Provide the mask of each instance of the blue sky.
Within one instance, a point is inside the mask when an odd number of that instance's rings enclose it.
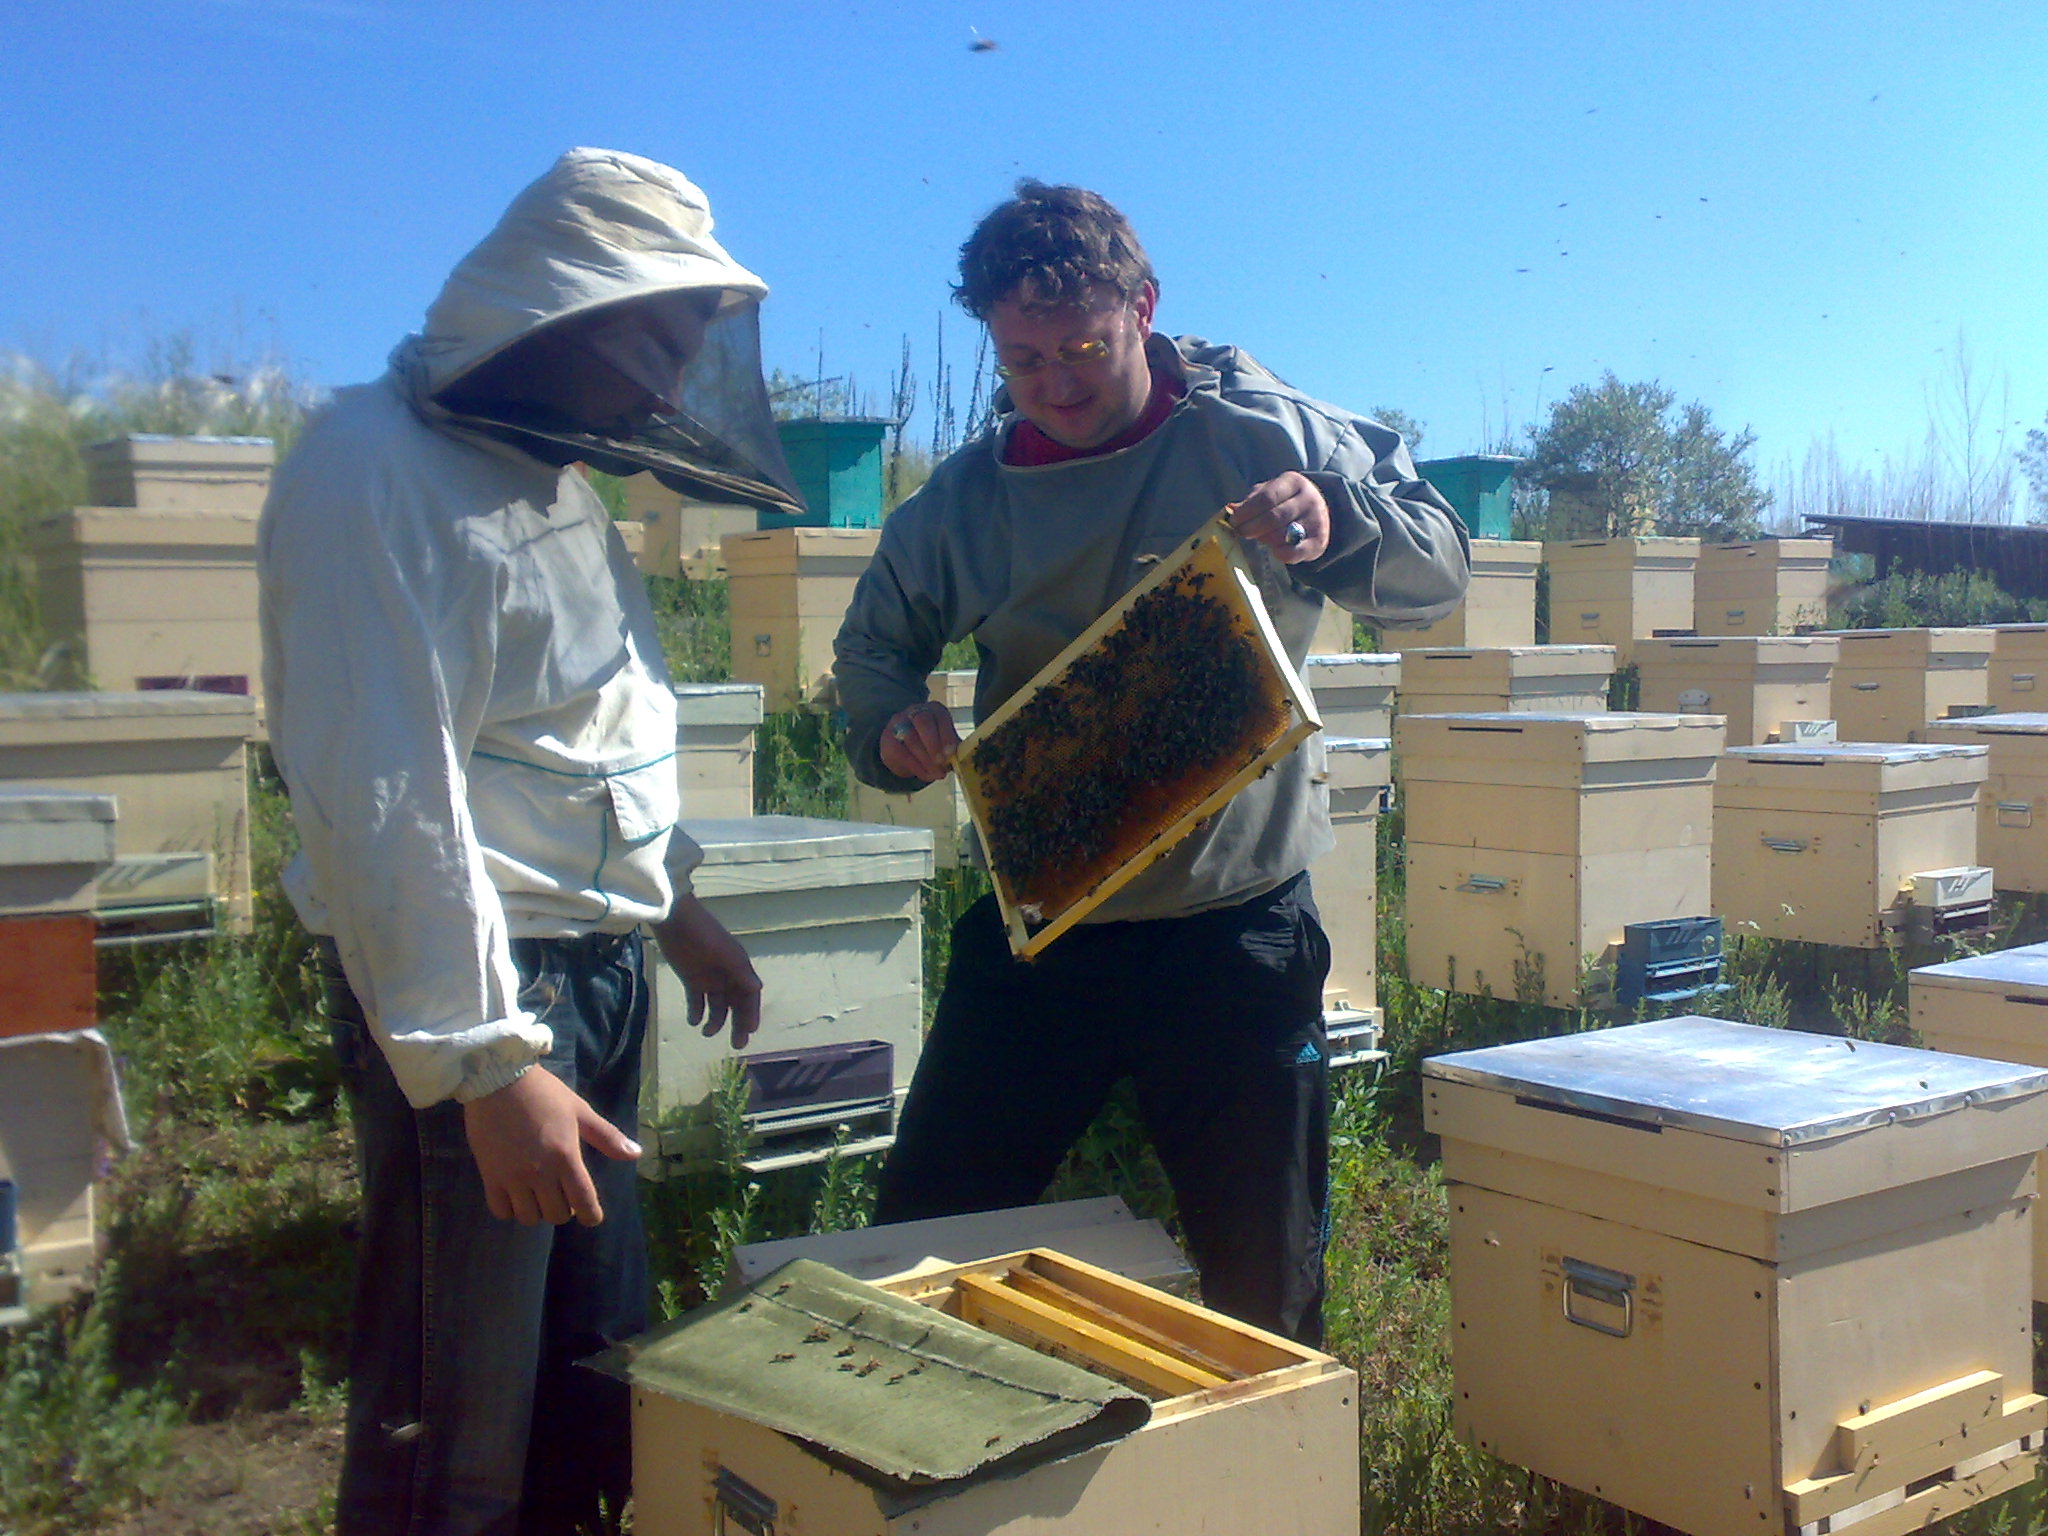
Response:
[[[307,377],[329,385],[367,377],[514,192],[571,143],[627,148],[675,163],[708,189],[727,244],[774,287],[764,321],[770,363],[855,378],[879,398],[906,333],[927,382],[941,314],[951,363],[966,371],[974,329],[946,297],[958,241],[1021,173],[1093,185],[1130,213],[1162,274],[1162,325],[1239,343],[1310,392],[1358,408],[1398,405],[1426,423],[1425,455],[1471,450],[1609,367],[1627,380],[1656,378],[1757,437],[1766,473],[1829,433],[1852,464],[1917,450],[1961,335],[2015,424],[2040,426],[2048,408],[2048,7],[2040,4],[1264,4],[934,0],[929,3],[644,5],[398,0],[0,0],[0,348],[132,360],[152,337],[190,330],[209,354],[280,348]]]

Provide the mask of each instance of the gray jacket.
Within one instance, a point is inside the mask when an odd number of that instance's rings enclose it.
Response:
[[[1302,396],[1236,348],[1154,335],[1148,344],[1154,366],[1184,375],[1188,392],[1165,422],[1139,443],[1113,454],[1046,466],[1017,468],[1000,462],[1014,415],[940,463],[927,485],[890,516],[837,639],[836,673],[854,771],[866,783],[905,794],[921,786],[892,775],[879,761],[879,731],[894,713],[927,697],[926,681],[947,643],[972,634],[981,650],[975,717],[984,719],[1208,518],[1284,470],[1302,470],[1320,487],[1331,509],[1333,538],[1322,558],[1288,568],[1256,544],[1245,546],[1280,638],[1298,667],[1304,661],[1326,599],[1382,624],[1429,624],[1455,608],[1469,580],[1467,533],[1451,507],[1416,472],[1407,448],[1392,429]],[[1313,738],[1092,915],[1094,922],[1178,916],[1249,899],[1284,882],[1332,845],[1325,803],[1313,784],[1321,743]]]

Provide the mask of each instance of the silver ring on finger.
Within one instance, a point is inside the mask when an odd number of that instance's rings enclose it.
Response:
[[[901,719],[894,723],[891,729],[891,734],[894,739],[900,742],[908,739],[914,730],[911,720]]]
[[[1303,524],[1298,521],[1289,521],[1285,526],[1284,532],[1285,542],[1289,548],[1297,547],[1303,543],[1307,536],[1307,532]]]

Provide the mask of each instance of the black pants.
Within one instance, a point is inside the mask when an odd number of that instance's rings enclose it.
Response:
[[[1320,1001],[1330,953],[1304,876],[1239,906],[1182,918],[1077,926],[1031,962],[1012,958],[993,896],[976,903],[956,923],[948,975],[881,1183],[876,1222],[894,1222],[1034,1203],[1120,1078],[1131,1078],[1147,1128],[1171,1181],[1206,1305],[1307,1344],[1320,1342],[1330,1080]]]

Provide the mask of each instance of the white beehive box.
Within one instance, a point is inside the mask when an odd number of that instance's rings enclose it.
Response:
[[[41,615],[52,640],[68,648],[75,668],[97,688],[119,690],[196,685],[215,691],[253,695],[260,690],[261,662],[255,560],[256,510],[149,511],[115,507],[82,507],[31,526],[25,541],[36,566]]]
[[[2025,623],[1988,626],[1994,640],[1987,675],[1987,702],[1995,712],[2020,712],[2048,709],[2048,624]]]
[[[1907,925],[1914,874],[1977,865],[1976,797],[1987,771],[1986,751],[1977,745],[1942,746],[1825,742],[1733,748],[1723,758],[1714,798],[1714,906],[1730,933],[1873,949],[1892,942]]]
[[[1150,1419],[1123,1436],[1004,1471],[905,1490],[844,1453],[828,1460],[805,1436],[661,1391],[643,1365],[633,1364],[635,1530],[643,1536],[712,1536],[767,1531],[839,1536],[971,1536],[1056,1530],[1063,1536],[1188,1536],[1197,1531],[1353,1536],[1359,1517],[1356,1375],[1334,1359],[1054,1251],[1044,1249],[993,1258],[880,1288],[1119,1381],[1131,1362],[1203,1360],[1185,1388],[1149,1387]],[[846,1393],[898,1390],[918,1394],[922,1382],[894,1369],[852,1382]],[[817,1346],[829,1350],[841,1320],[812,1311],[828,1334]],[[806,1366],[800,1339],[783,1352],[792,1371]],[[864,1335],[878,1360],[897,1351]]]
[[[112,862],[116,853],[117,802],[110,794],[9,780],[0,781],[0,917],[93,912],[98,877]]]
[[[1398,708],[1402,715],[1479,712],[1598,713],[1607,710],[1610,680],[1616,668],[1616,648],[1604,645],[1536,646],[1411,650],[1403,653],[1403,670]]]
[[[87,1287],[98,1252],[95,1188],[104,1148],[127,1149],[128,1140],[111,1051],[97,1030],[0,1037],[0,1176],[17,1185],[18,1239],[23,1253],[26,1304],[33,1307],[59,1302]]]
[[[259,513],[266,497],[276,452],[271,439],[251,437],[183,437],[135,434],[89,444],[83,448],[90,503],[103,508],[129,507],[151,512]]]
[[[97,882],[98,913],[103,924],[184,927],[211,919],[245,931],[251,916],[246,744],[255,728],[255,703],[246,697],[172,690],[129,693],[0,694],[0,778],[114,795],[118,801],[117,857]]]
[[[2048,945],[2036,944],[1919,968],[1908,973],[1910,1023],[1928,1050],[2048,1068]],[[2048,1220],[2034,1222],[2034,1299],[2048,1304]]]
[[[693,879],[695,893],[747,950],[764,985],[760,1027],[738,1060],[766,1052],[880,1040],[893,1048],[894,1103],[860,1115],[855,1151],[888,1145],[894,1112],[911,1080],[922,1042],[921,883],[933,873],[930,834],[922,830],[781,815],[681,823],[706,854]],[[727,1033],[708,1040],[689,1024],[684,985],[666,964],[656,965],[643,1080],[643,1118],[657,1128],[660,1157],[688,1161],[709,1151],[709,1110],[718,1078],[734,1056]],[[777,1146],[765,1145],[760,1158],[781,1156]]]
[[[1323,743],[1329,815],[1337,846],[1311,865],[1311,888],[1333,955],[1324,993],[1326,1020],[1332,1031],[1332,1060],[1349,1058],[1346,1042],[1369,1032],[1375,1042],[1380,1015],[1376,974],[1378,826],[1385,792],[1391,781],[1391,743],[1385,738],[1325,737]]]
[[[732,818],[753,815],[755,734],[764,717],[763,691],[758,684],[688,684],[675,686],[678,730],[677,757],[683,812],[687,818]]]
[[[1398,651],[1450,647],[1529,647],[1535,644],[1536,586],[1543,548],[1540,542],[1475,539],[1470,542],[1470,582],[1463,602],[1452,614],[1432,624],[1412,629],[1384,629],[1381,642]]]
[[[1307,656],[1301,675],[1312,696],[1327,736],[1383,739],[1390,734],[1396,694],[1402,679],[1402,656],[1390,652]]]
[[[1722,714],[1727,718],[1729,746],[1760,744],[1783,738],[1788,722],[1831,720],[1830,681],[1840,642],[1830,635],[1650,639],[1636,644],[1642,710]]]
[[[1929,723],[1925,739],[1932,744],[1974,743],[1987,748],[1988,776],[1978,799],[1978,860],[1993,869],[1997,889],[2018,892],[2048,892],[2048,713],[2005,713]]]
[[[1498,713],[1398,717],[1395,738],[1406,822],[1408,967],[1411,979],[1423,985],[1572,1006],[1581,1000],[1582,972],[1609,962],[1627,924],[1709,914],[1714,776],[1724,726],[1715,716],[1616,713],[1593,715]]]
[[[1993,640],[1988,628],[1952,628],[1834,631],[1841,647],[1831,683],[1832,712],[1841,741],[1912,742],[1923,740],[1926,723],[1962,711],[1981,710],[1988,705],[1989,663]]]
[[[893,794],[862,783],[848,771],[848,816],[854,820],[879,824],[921,827],[933,833],[936,868],[954,868],[970,862],[972,820],[959,779],[953,773],[912,795]],[[956,731],[963,740],[973,731],[976,670],[963,669],[932,674],[928,681],[929,697],[947,708]]]
[[[2031,1275],[2036,1153],[2048,1138],[2048,1072],[1921,1051],[1694,1017],[1458,1053],[1424,1063],[1425,1124],[1441,1136],[1450,1199],[1454,1421],[1460,1434],[1491,1453],[1698,1536],[1894,1536],[2032,1479],[2048,1405],[2032,1389]]]
[[[1544,561],[1549,568],[1548,637],[1553,644],[1594,643],[1615,646],[1623,665],[1633,659],[1634,641],[1662,634],[1684,634],[1694,631],[1694,576],[1700,542],[1697,538],[1639,537],[1593,540],[1544,542]]]
[[[799,709],[816,698],[830,676],[835,661],[833,644],[859,579],[878,547],[879,530],[814,527],[795,527],[725,535],[721,545],[728,572],[732,639],[731,674],[733,680],[761,684],[769,710]]]
[[[1758,636],[1789,635],[1826,626],[1828,571],[1834,541],[1826,538],[1776,538],[1701,546],[1695,576],[1694,613],[1699,634],[1717,636]]]

